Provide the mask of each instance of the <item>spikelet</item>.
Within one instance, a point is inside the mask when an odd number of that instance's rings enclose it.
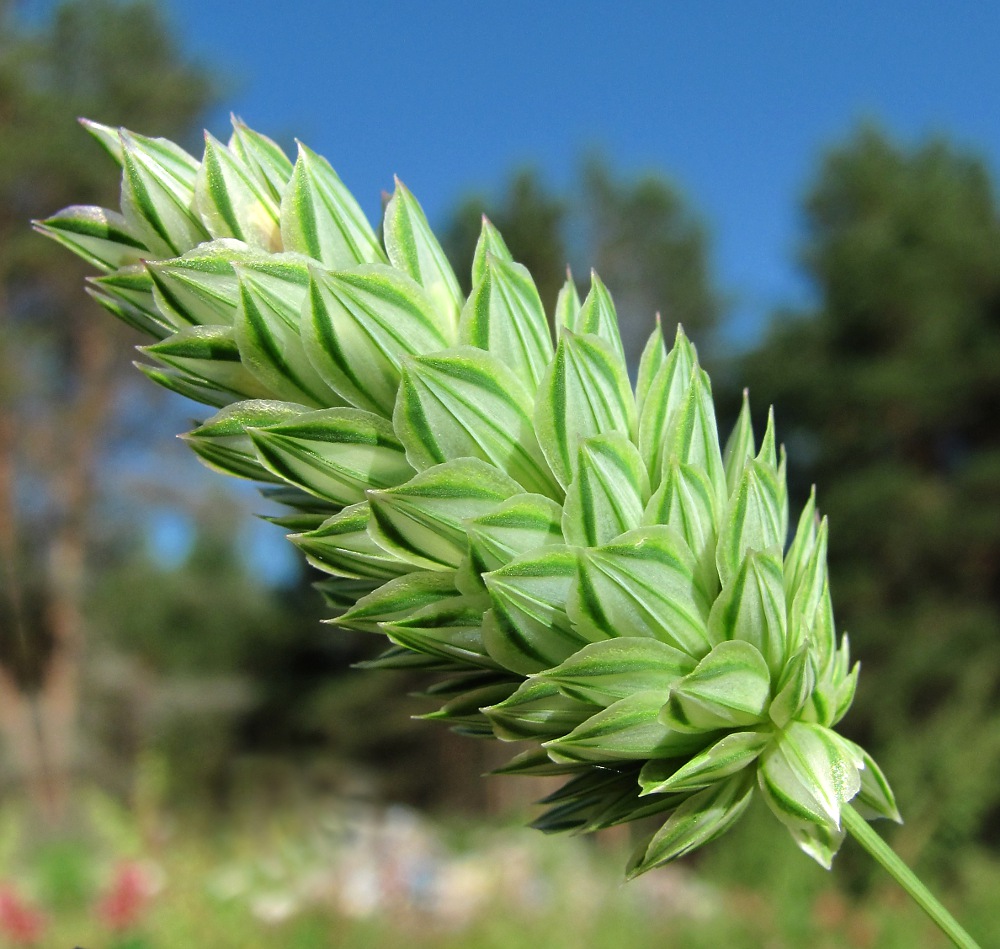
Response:
[[[171,142],[85,123],[122,167],[122,211],[73,206],[35,225],[101,270],[88,289],[107,310],[153,339],[139,368],[158,384],[218,410],[184,438],[203,461],[220,472],[256,481],[289,512],[278,520],[312,565],[330,576],[320,585],[340,626],[386,635],[391,645],[372,668],[423,668],[443,678],[431,691],[447,701],[430,715],[467,734],[521,743],[503,773],[567,776],[535,825],[546,831],[589,831],[655,814],[662,823],[630,860],[631,876],[671,861],[728,830],[757,790],[803,850],[827,867],[844,837],[841,810],[849,800],[866,817],[899,818],[889,785],[868,753],[833,730],[852,702],[858,670],[834,627],[826,565],[827,526],[809,498],[787,550],[788,512],[784,459],[777,449],[772,417],[757,447],[746,399],[732,434],[720,444],[708,376],[680,328],[668,349],[658,324],[645,347],[634,391],[628,379],[612,296],[596,276],[583,303],[568,280],[555,309],[555,339],[529,272],[513,260],[500,235],[484,221],[467,300],[416,199],[397,181],[380,240],[328,162],[302,145],[294,165],[276,144],[236,120],[228,145],[208,136],[200,162]]]

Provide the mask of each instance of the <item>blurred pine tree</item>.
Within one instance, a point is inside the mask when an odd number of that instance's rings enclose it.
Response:
[[[710,261],[708,229],[684,194],[664,176],[652,171],[634,178],[619,176],[599,157],[584,160],[577,185],[567,194],[554,193],[535,169],[525,168],[513,173],[498,197],[472,194],[459,203],[443,233],[445,248],[467,293],[470,269],[484,211],[503,236],[516,261],[523,263],[534,277],[547,312],[551,313],[569,262],[582,295],[588,290],[591,266],[614,295],[626,357],[634,369],[657,312],[661,312],[664,326],[671,330],[680,322],[711,366],[714,333],[723,315],[724,300],[715,283]]]
[[[103,454],[114,437],[122,437],[127,416],[118,404],[128,367],[128,347],[120,327],[103,317],[82,318],[80,287],[87,268],[66,261],[55,246],[31,233],[27,221],[69,201],[114,204],[113,179],[99,147],[82,139],[74,118],[82,115],[189,139],[213,94],[214,81],[205,69],[185,60],[155,3],[66,0],[39,29],[31,29],[18,17],[16,3],[0,2],[0,236],[0,726],[15,779],[27,781],[35,799],[53,815],[63,810],[78,750],[75,738],[82,662],[88,636],[81,608],[90,570],[89,555],[106,486],[99,475]]]
[[[984,161],[940,139],[906,148],[871,126],[827,154],[805,202],[806,232],[800,255],[819,300],[813,311],[781,314],[735,376],[750,387],[757,408],[773,402],[788,443],[792,479],[801,498],[814,481],[830,521],[830,562],[834,599],[841,625],[865,644],[859,697],[846,724],[883,763],[901,801],[909,802],[898,846],[907,857],[942,855],[973,839],[1000,841],[1000,486],[1000,210]]]

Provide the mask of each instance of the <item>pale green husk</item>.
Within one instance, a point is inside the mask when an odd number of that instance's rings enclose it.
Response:
[[[35,225],[101,270],[89,292],[113,314],[152,338],[140,369],[159,384],[220,410],[184,437],[203,462],[225,473],[266,483],[265,493],[289,508],[278,520],[311,563],[330,576],[320,585],[341,626],[387,635],[391,647],[368,667],[426,669],[442,678],[429,692],[446,702],[430,715],[466,734],[523,743],[503,773],[568,776],[535,824],[544,831],[588,831],[656,814],[660,827],[635,853],[628,872],[639,873],[683,855],[728,830],[757,790],[802,849],[828,867],[844,836],[840,811],[849,800],[866,816],[899,819],[888,783],[868,754],[833,730],[852,702],[858,669],[834,628],[826,566],[826,525],[809,499],[787,551],[788,499],[772,418],[758,448],[746,401],[732,434],[720,445],[709,380],[681,329],[668,349],[657,324],[646,347],[632,390],[610,295],[596,275],[582,305],[569,280],[556,306],[554,335],[528,270],[513,261],[500,235],[485,222],[466,299],[414,196],[400,182],[386,208],[381,242],[328,162],[302,145],[294,165],[276,144],[236,120],[228,145],[208,136],[201,162],[172,143],[86,123],[122,167],[122,212],[73,206]]]

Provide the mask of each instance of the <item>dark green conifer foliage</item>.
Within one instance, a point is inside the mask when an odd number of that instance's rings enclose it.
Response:
[[[918,849],[930,840],[941,856],[960,840],[995,838],[1000,831],[1000,389],[1000,214],[989,172],[983,160],[939,139],[907,148],[870,126],[827,154],[805,203],[806,231],[800,255],[817,293],[815,310],[783,314],[737,375],[750,386],[756,407],[773,401],[788,447],[792,485],[802,497],[812,481],[820,486],[819,499],[835,528],[830,535],[831,582],[841,626],[868,644],[851,728],[881,756],[911,814],[906,829]]]

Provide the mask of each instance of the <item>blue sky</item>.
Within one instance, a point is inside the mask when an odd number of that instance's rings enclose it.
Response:
[[[621,173],[661,170],[682,187],[712,229],[715,273],[733,303],[730,338],[751,343],[776,306],[808,300],[808,288],[794,265],[794,250],[800,227],[798,206],[824,148],[843,140],[861,119],[875,119],[907,143],[938,132],[985,155],[995,169],[1000,167],[1000,4],[955,0],[948,4],[926,1],[723,0],[597,3],[592,0],[508,0],[504,4],[430,0],[388,3],[329,0],[160,0],[188,54],[219,69],[229,82],[220,107],[207,124],[221,137],[232,109],[254,127],[286,141],[298,137],[329,158],[372,217],[378,213],[380,193],[397,173],[420,198],[433,222],[442,222],[463,192],[497,189],[514,167],[531,163],[557,188],[571,184],[582,153],[599,148]],[[22,9],[37,17],[52,7],[55,0],[21,0]]]
[[[712,228],[716,274],[734,300],[732,337],[751,340],[776,304],[805,300],[807,288],[793,265],[801,199],[822,149],[839,141],[864,117],[880,121],[907,142],[939,131],[995,160],[1000,153],[1000,5],[981,2],[739,2],[523,2],[324,3],[289,0],[281,6],[260,0],[167,0],[165,8],[193,56],[219,64],[234,84],[212,125],[220,130],[230,108],[263,132],[300,138],[327,156],[373,216],[381,193],[398,173],[421,199],[432,220],[442,220],[464,190],[497,188],[512,167],[531,162],[557,187],[569,185],[582,152],[599,147],[622,172],[660,169],[681,185]]]
[[[163,7],[190,56],[217,67],[230,81],[219,110],[208,119],[214,133],[224,136],[230,109],[260,130],[287,141],[295,135],[329,158],[372,217],[378,212],[380,194],[397,172],[420,198],[433,222],[442,222],[464,192],[497,189],[514,167],[533,163],[557,189],[570,185],[582,153],[599,148],[621,173],[662,170],[683,188],[712,230],[714,273],[732,301],[729,337],[751,343],[777,305],[808,302],[810,290],[796,269],[793,253],[801,228],[798,206],[824,148],[843,140],[861,119],[872,118],[909,143],[938,132],[1000,164],[1000,5],[981,2],[772,0],[723,0],[602,3],[579,1],[353,3],[258,0],[163,0]],[[188,531],[167,515],[158,522],[158,548],[181,550]],[[272,574],[290,560],[276,556],[270,534],[256,532],[251,543]],[[39,17],[53,0],[22,0],[22,10]]]

